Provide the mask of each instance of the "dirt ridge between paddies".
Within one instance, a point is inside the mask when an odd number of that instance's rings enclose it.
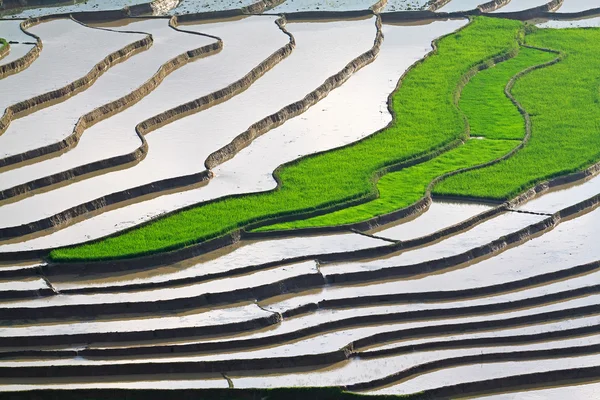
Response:
[[[117,207],[119,203],[138,201],[150,194],[158,194],[191,189],[212,177],[212,172],[208,169],[196,173],[169,178],[117,192],[77,205],[53,215],[27,224],[0,229],[0,240],[12,239],[34,234],[54,228],[61,229],[82,219]],[[137,125],[136,132],[142,140],[142,146],[130,154],[78,167],[77,173],[97,172],[101,168],[113,167],[128,162],[139,153],[145,155],[147,150],[144,135],[169,123],[222,102],[242,92],[274,66],[290,54],[295,45],[294,37],[285,29],[285,20],[281,18],[276,21],[278,26],[289,38],[289,43],[274,53],[242,78],[223,89],[164,112]],[[285,107],[276,113],[267,117],[252,125],[248,131],[254,136],[262,134],[303,113],[349,79],[352,75],[375,59],[383,40],[383,36],[379,17],[375,17],[376,35],[371,49],[355,58],[339,72],[326,79],[324,83],[306,95],[303,99]],[[70,179],[73,174],[72,170],[59,174],[12,189],[9,194],[18,194],[30,186],[42,185],[53,182],[57,179],[63,181]],[[249,144],[244,138],[239,146],[237,140],[235,154],[228,151],[215,153],[231,159],[241,147]]]
[[[236,330],[232,327],[244,325],[250,331],[257,320],[228,324],[189,328],[159,329],[150,331],[108,332],[46,336],[35,336],[35,346],[30,350],[9,350],[10,347],[31,347],[30,342],[34,337],[3,337],[2,342],[6,352],[0,353],[1,358],[28,358],[32,357],[53,358],[72,357],[74,351],[78,357],[90,357],[95,359],[115,361],[116,364],[18,367],[0,368],[0,377],[32,377],[41,373],[53,377],[119,375],[164,373],[174,366],[172,362],[120,364],[112,358],[166,356],[192,356],[206,352],[232,352],[293,343],[321,334],[334,332],[342,329],[403,322],[427,321],[431,319],[448,320],[442,324],[402,328],[368,335],[354,340],[339,349],[319,354],[249,359],[238,363],[231,361],[192,361],[183,363],[188,367],[180,371],[202,373],[229,366],[230,370],[245,370],[293,367],[297,365],[314,366],[336,363],[352,357],[376,358],[416,351],[426,351],[453,348],[463,348],[475,345],[499,346],[521,344],[544,340],[554,341],[575,336],[592,335],[600,329],[597,324],[555,332],[546,332],[505,337],[493,337],[452,341],[439,341],[380,350],[369,350],[372,346],[382,345],[395,341],[402,340],[508,329],[594,315],[600,310],[600,305],[591,305],[496,319],[476,321],[453,321],[454,318],[479,316],[494,313],[509,313],[598,293],[598,284],[593,292],[582,288],[509,302],[443,309],[430,309],[358,316],[328,322],[285,333],[248,338],[202,342],[203,336],[228,335]],[[95,343],[93,347],[79,350],[39,349],[35,347],[70,345],[89,342],[84,342],[89,339]],[[258,324],[281,323],[281,315],[274,313]],[[171,338],[188,337],[186,344],[169,344]],[[138,343],[115,347],[115,341],[133,342],[137,340],[150,343]],[[198,336],[189,336],[193,331],[198,332]],[[109,347],[103,347],[102,343],[110,343]]]
[[[183,31],[176,28],[174,16],[168,19],[170,27],[180,32],[200,36],[207,36],[215,41],[211,44],[188,50],[162,64],[154,74],[140,86],[124,96],[96,108],[80,117],[75,125],[71,134],[58,142],[0,159],[0,169],[20,167],[24,163],[38,162],[59,155],[76,147],[85,131],[97,123],[117,114],[134,105],[151,93],[173,72],[190,63],[218,53],[223,49],[223,43],[220,38],[192,31]],[[85,175],[99,172],[105,169],[111,169],[126,164],[134,164],[142,160],[148,152],[148,146],[143,133],[137,128],[136,132],[142,144],[137,149],[130,153],[79,166],[12,187],[0,191],[0,203],[12,202],[23,196],[29,195],[38,190],[67,183],[71,184],[79,180]],[[114,32],[135,33],[141,33],[137,32],[90,27],[90,29],[100,29]],[[152,41],[152,35],[147,35]]]
[[[116,257],[140,255],[172,250],[220,236],[239,227],[264,219],[264,224],[273,223],[292,215],[296,218],[298,212],[309,213],[318,208],[318,213],[330,212],[334,208],[344,207],[369,200],[374,197],[373,186],[375,177],[392,168],[402,167],[426,157],[431,157],[431,153],[449,143],[458,141],[457,137],[466,137],[465,128],[465,121],[461,118],[453,100],[458,94],[456,85],[460,86],[479,69],[485,67],[486,61],[475,67],[470,67],[485,60],[502,59],[517,51],[518,44],[516,38],[520,33],[521,24],[513,21],[493,19],[478,19],[459,31],[459,38],[468,33],[469,38],[477,35],[479,45],[473,49],[462,42],[458,45],[452,45],[457,37],[449,35],[444,38],[446,44],[443,51],[451,51],[446,49],[462,48],[465,61],[448,61],[443,57],[427,57],[425,61],[419,61],[416,65],[427,65],[427,68],[432,68],[440,63],[453,63],[448,75],[453,78],[451,83],[447,82],[445,75],[438,83],[450,99],[441,106],[450,120],[447,125],[450,132],[440,132],[437,128],[431,134],[406,144],[410,147],[400,149],[388,146],[375,146],[370,143],[398,141],[397,134],[392,132],[397,121],[395,117],[390,125],[389,131],[383,130],[376,134],[348,146],[306,157],[278,168],[274,175],[278,185],[277,189],[258,194],[226,197],[214,202],[208,202],[195,209],[210,210],[211,217],[219,219],[219,226],[204,226],[215,232],[200,233],[194,238],[177,239],[174,244],[147,244],[147,246],[160,246],[155,249],[148,247],[146,251],[140,248],[133,254],[120,254]],[[232,214],[230,202],[246,203],[248,197],[250,202],[260,199],[262,206],[257,212],[262,216],[240,216],[245,222],[231,222],[232,226],[227,226],[215,212],[216,207],[226,207]],[[311,170],[309,181],[298,181],[304,186],[310,185],[311,191],[317,190],[315,184],[327,187],[327,192],[319,191],[319,196],[312,198],[302,188],[302,203],[296,203],[292,198],[301,193],[294,191],[298,184],[289,190],[284,183],[287,176],[307,177],[307,164]],[[427,69],[423,72],[413,66],[408,73],[403,76],[402,90],[396,91],[402,96],[409,86],[411,95],[418,85],[411,82],[408,87],[405,81],[409,78],[418,82]],[[168,221],[172,223],[181,216],[194,215],[194,207],[190,207],[185,211],[181,211],[167,218],[162,218],[135,230],[129,230],[127,235],[155,225],[159,221]],[[490,25],[500,29],[493,41],[490,37],[483,45],[477,32]],[[361,160],[365,157],[361,149],[365,146],[378,153],[389,151],[389,155],[382,154],[357,163],[352,161],[361,153]],[[332,157],[336,159],[335,164],[344,171],[343,175],[331,179],[327,178]],[[296,209],[288,211],[273,211],[265,212],[265,207],[269,206],[277,210],[283,204],[294,205]],[[404,135],[413,135],[412,130],[406,126],[400,126]],[[337,182],[339,188],[332,187],[331,183],[344,179],[344,184]],[[348,194],[344,188],[350,184],[355,186]],[[437,118],[435,111],[430,111],[429,118]],[[291,199],[285,201],[281,199],[282,193]],[[52,258],[59,259],[59,252],[54,252]],[[354,169],[361,169],[360,174],[350,172]],[[337,161],[341,156],[344,161],[343,166]],[[72,256],[61,256],[64,261]],[[410,72],[418,70],[413,78]],[[310,205],[310,201],[322,204]],[[438,54],[438,49],[429,54]],[[71,250],[60,250],[66,254]],[[425,129],[430,130],[429,125]]]
[[[28,28],[37,24],[38,22],[31,20],[26,20],[20,23],[20,28],[23,33],[35,39],[35,44],[25,55],[9,63],[0,66],[0,80],[24,70],[30,66],[39,56],[40,52],[42,51],[43,45],[41,38],[27,30]]]
[[[292,368],[299,366],[321,367],[356,358],[363,359],[374,359],[413,353],[479,347],[511,346],[533,344],[545,341],[555,341],[593,335],[600,333],[600,324],[594,324],[578,327],[526,334],[503,336],[490,336],[445,340],[442,336],[460,333],[486,332],[504,328],[511,329],[527,326],[527,316],[521,316],[489,321],[463,322],[430,326],[397,329],[380,334],[374,334],[355,340],[336,350],[320,353],[244,359],[231,359],[201,362],[202,373],[213,370],[222,371],[263,370],[267,369]],[[171,355],[175,357],[193,356],[199,352],[217,351],[225,347],[193,342],[185,345],[173,345],[156,343],[152,346],[137,346],[133,344],[122,347],[94,347],[81,350],[57,349],[28,349],[10,350],[6,349],[0,353],[0,359],[39,359],[48,360],[78,357],[87,357],[101,361],[121,361],[125,357],[131,359]],[[532,322],[545,324],[559,321],[569,317],[569,311],[578,318],[591,316],[598,310],[597,306],[586,306],[577,308],[534,314]],[[390,342],[406,339],[417,338],[420,333],[429,338],[441,336],[440,340],[414,344],[403,344],[393,347],[389,347]],[[376,349],[383,345],[389,345],[385,349]],[[459,328],[464,328],[465,332],[460,332]],[[492,323],[486,327],[486,322]]]

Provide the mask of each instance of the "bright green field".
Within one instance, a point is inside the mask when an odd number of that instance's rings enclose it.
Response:
[[[459,195],[483,198],[508,199],[539,182],[549,178],[582,169],[600,160],[600,53],[597,46],[600,42],[600,29],[537,29],[527,36],[527,44],[559,50],[566,55],[565,59],[553,66],[535,71],[519,80],[513,91],[514,95],[532,116],[532,136],[528,145],[513,157],[497,165],[459,175],[443,182],[435,188],[434,193],[444,195]]]
[[[432,151],[459,138],[465,138],[466,127],[464,119],[455,104],[455,98],[465,73],[474,66],[497,55],[505,53],[518,47],[517,38],[523,35],[521,22],[488,18],[477,18],[463,30],[439,41],[437,53],[421,63],[406,76],[401,87],[393,96],[392,107],[397,117],[392,126],[362,141],[347,147],[305,158],[284,166],[275,173],[282,184],[275,191],[222,199],[201,205],[155,221],[117,236],[79,246],[54,250],[50,257],[56,260],[105,259],[136,256],[174,249],[219,236],[255,221],[264,221],[276,216],[291,215],[341,204],[354,200],[370,200],[376,197],[375,173],[382,168]]]
[[[313,218],[271,225],[259,228],[255,231],[281,230],[349,224],[364,221],[379,215],[386,214],[413,204],[423,196],[430,182],[441,175],[453,171],[486,163],[501,157],[518,145],[525,134],[525,121],[517,108],[505,94],[504,89],[511,78],[528,67],[542,64],[555,58],[555,54],[526,48],[522,48],[517,56],[479,73],[463,89],[459,105],[467,118],[473,135],[485,137],[485,140],[470,140],[465,145],[447,152],[432,160],[403,170],[385,175],[377,184],[380,197],[370,202]],[[506,138],[519,140],[502,140]]]
[[[429,161],[382,177],[377,185],[379,192],[379,198],[363,204],[312,218],[267,226],[256,229],[256,231],[266,231],[349,224],[362,221],[406,207],[416,202],[423,197],[430,182],[437,177],[448,172],[463,168],[482,164],[501,157],[517,146],[521,142],[512,140],[480,140],[474,139],[468,141],[463,145]]]

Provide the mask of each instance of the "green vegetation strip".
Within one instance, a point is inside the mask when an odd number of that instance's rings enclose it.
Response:
[[[434,193],[441,195],[466,196],[477,198],[508,199],[546,179],[584,169],[600,160],[600,67],[600,29],[573,29],[559,30],[534,28],[527,38],[527,44],[562,51],[566,56],[562,61],[550,67],[534,71],[520,79],[513,90],[513,95],[532,116],[532,136],[527,146],[511,158],[496,165],[487,168],[458,175],[443,182],[435,188]]]
[[[516,147],[526,134],[524,119],[517,108],[505,94],[505,87],[512,77],[529,67],[542,64],[556,58],[555,54],[527,48],[522,48],[517,56],[479,73],[469,82],[463,90],[459,104],[470,124],[471,134],[485,139],[470,140],[464,145],[429,161],[403,170],[385,175],[377,184],[380,197],[367,203],[312,218],[277,224],[256,229],[256,231],[267,231],[342,225],[360,222],[407,207],[423,197],[430,182],[444,174],[490,162],[503,156]]]
[[[181,248],[191,244],[217,237],[257,221],[268,221],[276,217],[293,215],[347,205],[352,202],[367,201],[377,197],[376,180],[379,172],[390,166],[433,151],[458,139],[466,139],[466,123],[456,104],[466,74],[474,67],[497,56],[517,51],[518,39],[522,34],[522,24],[516,21],[479,17],[459,32],[439,40],[437,52],[420,63],[404,77],[401,87],[392,97],[391,106],[395,114],[394,122],[387,128],[366,139],[346,147],[304,158],[278,168],[276,176],[281,185],[274,191],[225,198],[188,209],[156,220],[120,235],[78,246],[53,250],[50,255],[52,259],[65,261],[110,259],[137,256]]]

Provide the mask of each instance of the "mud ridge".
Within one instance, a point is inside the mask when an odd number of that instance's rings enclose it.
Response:
[[[26,30],[40,22],[32,19],[21,22],[20,28],[23,33],[35,39],[35,45],[23,56],[9,63],[0,66],[0,80],[17,73],[21,72],[27,68],[38,58],[43,46],[42,40],[36,35]],[[1,128],[1,118],[0,121],[0,134],[3,132]]]
[[[8,307],[0,308],[0,319],[14,319],[59,320],[65,318],[86,318],[91,315],[98,316],[121,315],[150,315],[176,311],[193,310],[207,306],[228,305],[246,301],[259,301],[324,285],[324,278],[320,273],[316,272],[291,277],[270,283],[220,292],[201,293],[195,296],[153,301],[65,305],[37,307]],[[61,292],[62,295],[69,292]]]
[[[170,344],[154,343],[150,346],[141,346],[137,344],[127,347],[95,347],[76,351],[77,356],[99,359],[109,359],[115,357],[143,357],[167,355],[195,355],[208,352],[223,352],[256,349],[291,343],[325,333],[347,328],[358,328],[370,325],[404,321],[409,322],[430,317],[426,315],[429,310],[404,313],[407,318],[409,314],[423,314],[419,317],[399,320],[400,313],[390,318],[385,315],[362,316],[360,321],[356,322],[351,318],[321,324],[286,333],[260,337],[208,342],[198,342],[190,337],[190,343],[180,344]],[[502,319],[453,323],[439,325],[405,328],[374,334],[355,340],[338,350],[337,357],[341,358],[340,352],[345,353],[345,358],[350,356],[349,350],[357,357],[384,357],[390,354],[401,354],[405,351],[411,351],[412,345],[378,351],[369,351],[368,348],[392,342],[458,334],[489,332],[499,329],[519,328],[533,324],[554,322],[562,320],[597,315],[600,311],[600,304]],[[493,346],[498,345],[530,343],[542,340],[548,336],[548,340],[575,335],[593,334],[598,330],[598,326],[589,326],[573,330],[569,333],[557,332],[550,332],[534,335],[525,335],[509,337],[491,337],[478,339],[469,345],[464,344],[471,339],[459,340],[459,348],[480,345],[484,342]],[[8,350],[0,353],[0,357],[73,357],[73,350],[52,349]],[[414,348],[423,351],[456,347],[453,341],[425,343]],[[433,310],[444,319],[443,310]],[[317,362],[326,365],[327,359]],[[14,343],[16,347],[28,346]],[[51,336],[46,336],[44,346],[48,340]],[[457,317],[461,315],[452,315],[447,318]],[[481,314],[485,315],[486,311],[481,310]],[[61,336],[55,337],[61,342]],[[24,339],[15,338],[20,342]],[[364,354],[360,349],[367,350]],[[12,342],[14,338],[7,338]]]
[[[38,110],[64,101],[72,96],[85,90],[92,86],[101,75],[117,64],[126,60],[130,57],[149,48],[152,44],[152,37],[149,35],[142,39],[138,40],[108,55],[98,63],[84,76],[60,88],[31,98],[17,103],[7,107],[0,119],[0,135],[5,132],[13,119],[19,118],[35,110]],[[22,25],[26,24],[27,28],[43,21],[37,18],[26,20]],[[0,167],[5,166],[4,160],[0,160]]]
[[[546,332],[528,335],[489,337],[422,343],[381,350],[363,351],[353,348],[355,344],[351,343],[335,351],[330,352],[284,357],[270,357],[238,360],[208,361],[203,362],[203,371],[217,372],[222,371],[233,372],[260,370],[280,370],[286,368],[327,366],[352,359],[372,359],[398,355],[441,350],[523,345],[568,339],[600,333],[600,325],[592,325],[579,328]],[[131,355],[119,354],[113,354],[119,349],[88,349],[83,356],[78,350],[21,350],[4,352],[0,352],[0,359],[58,359],[77,357],[89,357],[95,360],[110,360],[114,357],[131,357]],[[179,356],[185,353],[175,352]],[[143,353],[135,356],[145,356]]]
[[[595,383],[600,375],[600,366],[587,367],[558,370],[536,373],[516,375],[512,376],[481,381],[470,382],[461,384],[446,386],[440,388],[428,390],[414,396],[414,400],[439,399],[451,398],[457,396],[473,396],[479,394],[487,395],[496,393],[515,392],[519,390],[528,390],[543,389],[549,386],[554,387],[558,385],[581,384],[586,382]]]
[[[289,332],[255,338],[195,344],[194,346],[225,346],[219,350],[241,348],[253,348],[276,343],[280,345],[344,329],[403,322],[411,322],[470,317],[501,313],[513,312],[575,299],[600,293],[600,285],[595,285],[506,302],[449,308],[436,308],[412,311],[389,312],[384,314],[367,314],[326,322]],[[56,346],[65,344],[104,343],[143,341],[155,339],[168,339],[186,337],[240,333],[253,328],[248,328],[249,325],[256,326],[255,321],[263,318],[222,325],[211,325],[189,328],[172,328],[153,330],[81,333],[76,334],[9,336],[0,337],[0,347],[29,347],[34,336],[36,346]],[[55,309],[63,310],[68,307],[27,308],[26,307],[0,309],[0,318],[4,321],[26,319],[29,324],[33,318],[37,322],[48,320],[49,313]],[[383,342],[373,340],[382,336],[375,335],[355,341],[352,346],[356,348]],[[447,325],[425,326],[413,329],[445,329]],[[272,314],[271,316],[278,323],[285,317],[280,314]],[[379,333],[389,341],[388,335],[396,335],[399,331]],[[164,346],[158,345],[147,351],[160,351]],[[492,327],[496,320],[486,321]],[[595,311],[600,305],[593,305]],[[551,311],[540,315],[552,314]],[[214,351],[220,348],[209,348]]]
[[[487,13],[495,11],[505,6],[511,2],[511,0],[492,0],[478,6],[477,5],[477,9],[483,13]]]
[[[164,63],[150,79],[133,91],[122,97],[97,108],[79,118],[71,134],[59,142],[5,158],[0,160],[0,168],[13,167],[17,164],[30,161],[38,158],[59,155],[76,147],[85,131],[97,123],[117,114],[136,104],[157,88],[171,73],[192,62],[217,53],[223,49],[223,41],[219,38],[215,38],[216,42],[209,45],[187,51]],[[145,157],[148,147],[143,133],[136,129],[137,134],[143,144],[131,153],[110,158],[83,165],[25,183],[0,191],[0,202],[30,194],[41,189],[67,182],[74,183],[76,178],[80,179],[85,175],[98,172],[104,169],[114,168],[127,163],[136,163]],[[195,32],[188,32],[184,33],[202,35]],[[169,23],[172,28],[173,17]],[[152,36],[148,35],[151,41]]]
[[[441,369],[454,368],[452,367],[485,363],[500,363],[505,362],[541,360],[568,357],[573,357],[597,354],[600,352],[600,345],[594,343],[594,345],[536,350],[532,350],[492,353],[455,357],[433,361],[417,365],[379,379],[366,382],[349,385],[343,388],[352,391],[370,390],[393,384],[404,380],[413,378],[419,375]]]
[[[284,2],[286,0],[259,0],[248,6],[236,9],[217,11],[201,12],[197,13],[183,14],[177,16],[179,22],[186,23],[224,19],[245,17],[245,16],[257,14],[261,14],[270,9]]]
[[[141,342],[159,340],[174,340],[189,337],[208,337],[216,335],[236,334],[263,329],[280,323],[282,317],[276,313],[268,316],[255,318],[242,321],[216,325],[208,325],[189,327],[170,328],[151,330],[125,331],[54,335],[48,335],[36,336],[35,346],[70,345],[78,344],[85,345],[92,343]],[[0,338],[0,342],[9,347],[30,347],[32,336],[13,336]]]
[[[232,158],[243,149],[248,146],[258,137],[283,124],[288,120],[293,118],[303,113],[324,98],[333,90],[344,84],[353,74],[367,65],[374,61],[378,54],[383,40],[382,26],[380,17],[376,15],[376,27],[377,31],[373,46],[371,49],[354,59],[339,72],[332,76],[326,79],[324,83],[308,94],[301,100],[287,106],[275,113],[266,117],[250,126],[247,130],[233,139],[230,143],[209,155],[205,161],[205,167],[210,170]]]

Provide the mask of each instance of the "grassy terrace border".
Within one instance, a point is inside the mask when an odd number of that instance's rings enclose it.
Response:
[[[0,39],[0,60],[2,60],[8,54],[10,50],[10,46],[8,42],[5,39],[1,38]]]
[[[600,95],[598,89],[600,74],[595,66],[600,62],[600,57],[594,47],[590,47],[588,43],[597,43],[600,38],[600,30],[583,28],[565,30],[531,28],[527,38],[528,44],[540,47],[558,49],[564,54],[563,61],[549,70],[537,71],[523,78],[514,93],[532,113],[533,136],[527,146],[513,157],[493,166],[477,171],[473,171],[448,179],[436,187],[433,193],[443,196],[467,196],[473,198],[507,199],[513,197],[541,181],[585,169],[600,159]],[[567,101],[551,101],[547,99],[570,99]]]
[[[518,41],[523,35],[522,22],[483,17],[474,19],[469,25],[455,33],[434,41],[434,51],[408,71],[401,79],[402,90],[398,90],[389,98],[389,107],[393,115],[392,123],[376,134],[346,147],[306,157],[278,168],[274,175],[279,184],[277,189],[263,193],[229,197],[190,208],[146,224],[122,234],[80,246],[55,250],[50,255],[53,260],[96,260],[132,257],[178,249],[226,234],[247,225],[260,221],[264,224],[276,222],[290,216],[294,218],[299,214],[324,213],[373,199],[376,195],[375,184],[378,177],[392,170],[431,158],[444,147],[468,137],[467,124],[457,107],[460,90],[476,72],[491,64],[514,56],[518,50]],[[424,100],[423,93],[431,93]],[[439,101],[441,92],[445,101]],[[403,119],[399,125],[397,116]]]
[[[489,166],[514,155],[530,138],[529,116],[511,94],[511,89],[518,78],[535,69],[550,65],[558,61],[555,53],[541,51],[537,49],[523,48],[515,57],[476,75],[462,91],[459,105],[469,124],[469,130],[478,140],[471,140],[427,162],[385,175],[377,184],[379,195],[376,200],[320,216],[261,227],[250,233],[250,235],[264,235],[267,231],[274,235],[284,234],[284,230],[294,229],[304,233],[315,231],[333,230],[337,227],[361,230],[365,227],[372,228],[393,217],[418,213],[421,209],[423,204],[431,200],[431,191],[440,182],[449,177],[468,171]]]

